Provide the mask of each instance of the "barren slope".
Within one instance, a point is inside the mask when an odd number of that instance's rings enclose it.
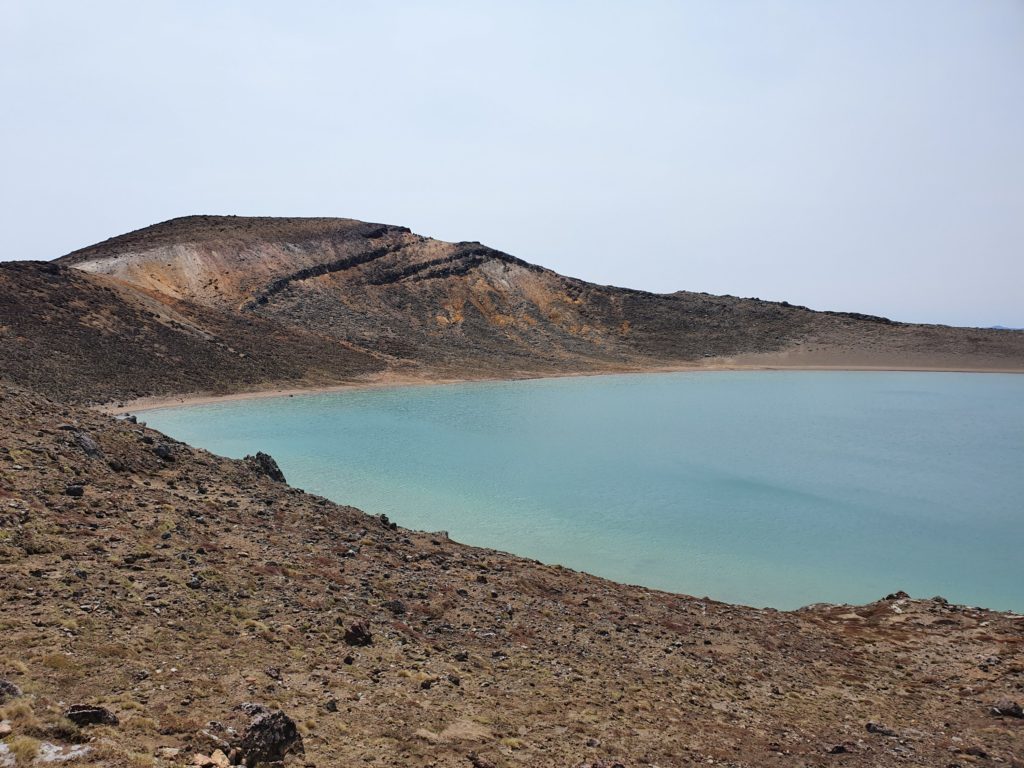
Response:
[[[81,762],[103,766],[186,765],[195,749],[209,756],[240,702],[255,701],[282,708],[300,723],[308,766],[471,766],[683,765],[943,766],[977,764],[1019,765],[1024,756],[1024,721],[990,711],[1004,699],[1024,699],[1024,624],[1021,617],[897,596],[862,607],[815,607],[791,613],[739,607],[628,586],[399,528],[272,481],[248,464],[197,451],[144,428],[0,386],[0,677],[25,692],[0,706],[0,717],[13,731],[2,744],[26,751],[36,738],[62,746],[80,740],[92,749]],[[60,715],[69,704],[105,705],[121,724],[75,728]],[[372,643],[354,646],[344,638],[358,622],[368,622]]]
[[[901,324],[857,314],[817,312],[785,304],[685,292],[658,294],[596,285],[565,277],[477,243],[447,243],[415,235],[404,228],[339,219],[284,219],[199,216],[173,220],[97,244],[64,257],[60,263],[120,280],[163,300],[174,299],[332,337],[391,359],[389,364],[409,364],[439,375],[504,375],[652,367],[703,363],[710,360],[790,361],[799,365],[875,365],[892,367],[1024,369],[1024,333]]]
[[[193,391],[232,392],[264,384],[306,384],[350,380],[382,369],[386,364],[376,356],[350,347],[337,339],[259,318],[149,295],[126,284],[45,262],[0,262],[0,377],[62,399],[80,402],[104,402]]]

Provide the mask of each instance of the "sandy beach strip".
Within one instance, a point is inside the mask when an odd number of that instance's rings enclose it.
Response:
[[[574,377],[658,373],[744,371],[792,371],[986,373],[1024,374],[1024,368],[973,367],[950,365],[937,361],[932,365],[900,365],[896,364],[856,365],[837,361],[833,364],[823,361],[814,363],[798,364],[777,360],[755,359],[768,356],[753,355],[726,360],[671,366],[637,367],[611,367],[600,370],[511,374],[496,376],[464,377],[445,377],[426,372],[420,375],[388,371],[375,375],[343,382],[292,387],[272,386],[229,393],[199,392],[179,395],[151,396],[94,406],[96,410],[112,415],[120,415],[157,409],[289,396],[303,396],[372,389],[446,385],[451,384],[515,381]]]

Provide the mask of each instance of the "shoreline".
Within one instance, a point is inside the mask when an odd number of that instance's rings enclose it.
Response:
[[[172,396],[165,398],[150,398],[151,405],[132,409],[128,404],[118,408],[116,412],[138,414],[141,425],[146,426],[146,412],[198,405],[291,396],[310,396],[333,393],[470,383],[553,380],[586,376],[626,376],[651,373],[734,372],[778,372],[948,373],[1023,373],[1018,370],[997,370],[981,368],[944,369],[923,367],[843,366],[801,366],[737,364],[676,366],[638,370],[632,369],[609,371],[582,371],[557,374],[477,378],[435,377],[388,373],[361,381],[310,387],[273,388],[221,395]],[[659,591],[669,594],[684,594],[686,587],[635,581],[600,570],[593,565],[568,565],[560,555],[558,559],[544,559],[545,565],[577,571],[621,585]],[[746,602],[735,597],[707,597],[724,604],[741,606],[756,610],[766,609],[794,613],[816,606],[847,606],[868,605],[868,597],[861,602],[832,602],[817,600],[787,608],[754,601]],[[443,532],[444,539],[464,546],[485,548],[528,559],[536,557],[505,540],[501,543],[483,541],[469,542],[458,536],[454,538]],[[955,604],[979,606],[1024,620],[1024,612],[1013,608],[994,608],[988,603],[966,601]],[[411,530],[429,533],[447,525],[429,527],[422,523],[409,525]],[[335,503],[346,504],[341,496],[322,490],[317,490]],[[363,504],[349,501],[363,509]],[[375,517],[376,512],[366,511]],[[189,443],[199,448],[199,443]]]
[[[1007,765],[1019,751],[1017,721],[992,709],[1020,699],[1015,671],[1022,659],[1020,614],[953,603],[889,583],[862,606],[813,603],[790,612],[631,585],[402,527],[274,481],[246,462],[214,459],[203,450],[175,442],[172,463],[139,438],[157,432],[12,387],[0,415],[0,427],[16,454],[3,464],[7,500],[26,536],[4,546],[0,583],[7,599],[5,634],[11,647],[31,647],[31,664],[4,669],[43,728],[66,733],[62,701],[100,702],[129,725],[111,729],[99,762],[113,766],[140,765],[139,755],[204,754],[214,746],[203,725],[230,722],[241,701],[261,697],[310,731],[303,758],[324,767],[359,764],[386,751],[388,765],[467,766],[471,748],[482,766],[722,763],[905,766],[907,753],[923,765],[942,765],[980,750]],[[124,470],[113,472],[57,424],[91,436]],[[73,474],[83,491],[80,498],[49,492],[65,487]],[[187,661],[188,669],[154,664],[154,656]],[[115,656],[104,676],[87,673]],[[640,517],[641,535],[658,534]],[[98,520],[102,536],[81,521]]]
[[[743,363],[737,362],[640,368],[630,368],[554,373],[525,373],[521,375],[470,377],[419,376],[388,372],[364,379],[338,383],[295,387],[271,386],[267,388],[220,394],[198,392],[189,394],[149,396],[123,402],[94,405],[93,409],[112,416],[171,408],[280,397],[305,396],[353,391],[471,383],[504,382],[596,376],[697,372],[769,371],[844,372],[906,372],[929,373],[1024,374],[1023,369],[940,366],[844,365],[809,364],[799,365],[780,363]]]

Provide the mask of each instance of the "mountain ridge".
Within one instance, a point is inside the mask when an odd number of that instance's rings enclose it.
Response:
[[[391,231],[413,235],[408,227],[337,217],[251,217],[235,215],[213,215],[195,214],[170,219],[131,231],[73,251],[55,260],[73,266],[119,252],[119,248],[139,243],[151,248],[158,244],[177,245],[186,242],[202,242],[213,238],[214,233],[244,233],[243,242],[260,239],[293,240],[289,235],[300,235],[300,239],[312,237],[316,232],[315,227],[346,225],[368,239],[376,239]],[[558,274],[549,268],[534,264],[476,241],[454,241],[449,244],[459,248],[473,248],[499,259],[533,270]],[[819,310],[786,301],[765,300],[752,297],[748,300],[826,314],[891,323],[897,322],[881,316],[842,310]],[[600,284],[578,278],[567,277],[579,283],[631,293],[652,296],[667,296],[696,293],[688,290],[655,291],[611,284]],[[725,298],[741,299],[737,296],[721,294]],[[704,292],[698,292],[702,295],[715,295]]]
[[[317,387],[397,377],[428,381],[734,366],[896,368],[942,370],[1024,370],[1024,333],[903,323],[854,312],[817,311],[792,304],[684,291],[663,294],[596,284],[568,277],[477,242],[446,242],[419,235],[404,227],[340,218],[197,216],[168,220],[79,249],[51,262],[0,263],[0,378],[30,384],[58,397],[93,403],[151,397]]]

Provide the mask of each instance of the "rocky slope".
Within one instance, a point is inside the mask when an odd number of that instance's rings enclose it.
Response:
[[[144,427],[0,386],[0,714],[0,763],[34,755],[77,755],[77,763],[110,766],[179,766],[237,755],[249,701],[284,711],[276,735],[296,723],[305,751],[287,761],[315,766],[652,766],[717,765],[886,766],[1021,765],[1024,758],[1024,721],[1014,703],[1024,701],[1024,618],[896,594],[867,606],[818,606],[791,613],[745,608],[624,585],[403,529],[276,482],[270,460],[231,461],[191,448]]]
[[[263,319],[148,295],[125,284],[47,262],[0,262],[0,377],[69,401],[100,402],[131,399],[147,395],[198,391],[231,392],[264,382],[313,384],[348,380],[382,370],[386,363],[379,357],[333,338]]]
[[[902,324],[856,314],[817,312],[785,304],[692,293],[656,294],[597,285],[565,277],[477,243],[447,243],[415,235],[404,228],[339,219],[271,219],[201,216],[172,220],[77,251],[51,264],[0,264],[0,376],[83,402],[198,391],[217,392],[350,381],[396,372],[426,378],[504,377],[730,363],[1024,370],[1024,333]]]
[[[304,327],[394,356],[444,370],[473,370],[482,364],[497,371],[574,366],[588,367],[645,360],[648,364],[699,359],[706,355],[779,349],[790,334],[803,333],[812,314],[771,304],[683,294],[667,296],[596,286],[561,276],[477,243],[446,243],[415,235],[403,228],[332,219],[244,219],[197,217],[168,222],[76,252],[60,261],[84,271],[115,277],[152,293]]]
[[[750,300],[685,293],[660,295],[585,284],[474,243],[440,243],[398,228],[346,220],[189,217],[131,233],[52,262],[0,263],[0,760],[0,768],[61,762],[119,767],[249,764],[278,760],[305,766],[517,766],[852,765],[1021,765],[1024,758],[1024,618],[896,594],[866,606],[816,606],[790,613],[740,607],[633,587],[408,530],[287,486],[270,457],[226,460],[77,405],[162,395],[360,381],[397,373],[424,378],[631,370],[722,361],[1024,370],[1024,333],[909,325]]]

